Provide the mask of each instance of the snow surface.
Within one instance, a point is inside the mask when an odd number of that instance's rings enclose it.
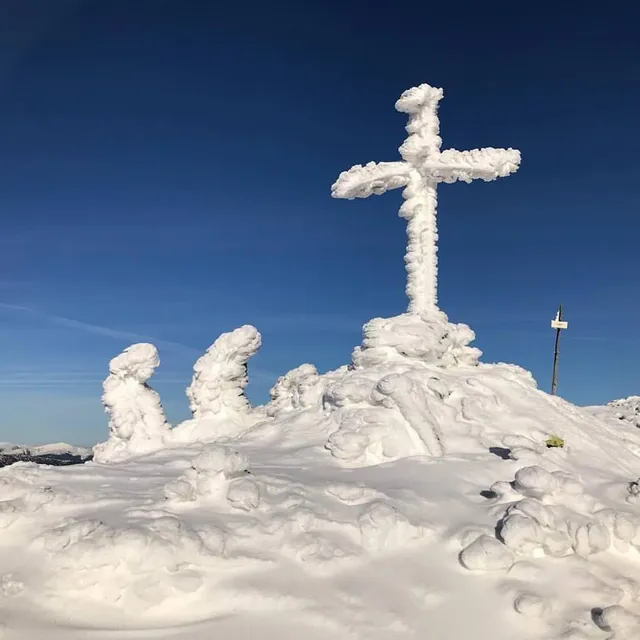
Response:
[[[537,389],[531,374],[513,365],[479,363],[470,328],[450,323],[443,313],[425,318],[408,314],[369,322],[350,365],[322,375],[306,364],[277,380],[268,406],[250,409],[239,394],[245,383],[243,363],[257,347],[256,332],[245,328],[220,340],[196,366],[212,395],[188,394],[202,400],[187,431],[178,425],[157,449],[148,452],[149,424],[160,427],[157,397],[134,403],[132,389],[148,397],[146,382],[158,358],[120,358],[110,369],[132,410],[126,441],[127,456],[62,468],[18,463],[0,470],[0,595],[4,638],[51,640],[165,638],[202,640],[217,637],[477,640],[632,639],[640,638],[640,430],[623,421],[610,422]],[[233,401],[208,405],[203,397],[227,397],[215,381],[234,381]],[[552,434],[564,438],[565,448],[548,449],[544,441]],[[230,414],[231,430],[221,430],[221,416]],[[246,416],[243,431],[235,413]],[[220,356],[225,343],[231,360]]]

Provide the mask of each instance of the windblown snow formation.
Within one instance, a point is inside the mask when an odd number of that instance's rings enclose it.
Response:
[[[237,435],[247,428],[251,421],[250,416],[251,406],[244,392],[248,382],[247,361],[260,349],[261,337],[255,326],[245,325],[231,332],[224,333],[209,347],[204,355],[195,363],[193,379],[186,392],[193,419],[179,425],[172,435],[179,440],[207,439]]]
[[[222,334],[195,364],[193,380],[187,391],[190,408],[195,419],[203,419],[215,417],[222,412],[248,413],[250,406],[243,389],[248,385],[247,362],[258,350],[261,344],[261,336],[254,327],[246,325],[231,332]]]
[[[322,390],[317,370],[312,364],[303,364],[279,378],[274,386],[270,391],[271,400],[266,409],[267,415],[273,417],[284,412],[293,411],[312,406],[317,405],[320,399]]]
[[[399,149],[403,161],[377,163],[371,162],[364,166],[357,165],[342,173],[332,187],[332,197],[351,199],[358,197],[365,198],[373,194],[379,195],[396,188],[403,188],[404,202],[398,214],[408,221],[407,228],[408,244],[405,258],[407,274],[406,292],[409,299],[409,313],[430,313],[437,309],[437,187],[440,182],[451,183],[457,181],[470,182],[475,179],[490,181],[513,174],[520,165],[520,152],[516,150],[488,148],[465,151],[450,150],[440,151],[442,141],[439,135],[438,103],[444,95],[442,89],[423,84],[404,92],[396,104],[396,109],[410,117],[406,128],[408,136]]]
[[[104,382],[103,404],[110,415],[109,429],[110,435],[108,440],[94,448],[94,460],[101,462],[109,462],[119,460],[129,456],[148,452],[162,447],[170,428],[166,419],[159,396],[147,383],[160,363],[158,351],[154,345],[140,342],[129,347],[111,361],[109,365],[110,374]]]

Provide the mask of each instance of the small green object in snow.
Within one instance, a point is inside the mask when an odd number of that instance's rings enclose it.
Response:
[[[548,448],[560,448],[564,447],[564,440],[558,436],[552,435],[544,442]]]

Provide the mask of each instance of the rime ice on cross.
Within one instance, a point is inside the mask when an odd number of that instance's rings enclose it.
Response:
[[[520,162],[519,150],[486,148],[467,151],[448,150],[440,151],[442,141],[439,135],[438,103],[443,98],[443,90],[426,84],[403,92],[395,106],[398,111],[410,115],[406,129],[409,135],[399,149],[403,161],[357,165],[342,173],[332,187],[332,197],[349,199],[369,197],[372,193],[378,195],[395,188],[404,187],[403,195],[404,201],[398,215],[408,220],[407,230],[408,242],[405,258],[407,274],[406,292],[409,299],[409,313],[426,314],[437,310],[437,185],[441,182],[451,183],[457,180],[469,182],[476,178],[488,181],[507,176],[518,169]]]

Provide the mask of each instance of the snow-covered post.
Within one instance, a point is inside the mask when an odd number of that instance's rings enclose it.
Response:
[[[193,416],[196,420],[203,419],[225,417],[225,414],[245,414],[249,412],[250,405],[244,391],[248,383],[248,374],[247,365],[249,358],[257,352],[261,345],[261,335],[254,326],[246,325],[231,332],[221,334],[194,366],[194,375],[191,384],[186,391]]]
[[[109,429],[110,435],[108,441],[94,446],[94,459],[98,462],[111,462],[162,448],[166,436],[170,431],[170,427],[166,419],[158,393],[150,387],[147,383],[160,363],[158,351],[154,345],[147,343],[133,344],[109,362],[110,373],[103,385],[104,392],[102,398],[105,409],[110,415]]]
[[[450,183],[460,180],[468,183],[477,178],[488,181],[507,176],[516,171],[521,163],[519,150],[487,148],[464,151],[450,150],[440,151],[442,141],[439,135],[438,103],[443,98],[443,90],[426,84],[404,91],[395,106],[397,110],[410,115],[406,129],[409,135],[399,149],[403,161],[375,163],[371,162],[364,166],[357,165],[342,173],[332,187],[332,197],[346,199],[365,198],[373,194],[378,195],[392,189],[403,187],[403,204],[398,214],[408,221],[407,228],[408,243],[405,258],[407,274],[406,292],[409,299],[408,312],[418,314],[428,314],[437,310],[437,185],[442,182]]]
[[[221,334],[218,338],[195,363],[192,381],[186,392],[193,418],[182,423],[172,430],[172,441],[185,442],[217,440],[235,437],[247,430],[257,419],[245,394],[245,389],[248,383],[248,361],[258,350],[261,345],[261,335],[254,326],[246,325],[231,332]]]

